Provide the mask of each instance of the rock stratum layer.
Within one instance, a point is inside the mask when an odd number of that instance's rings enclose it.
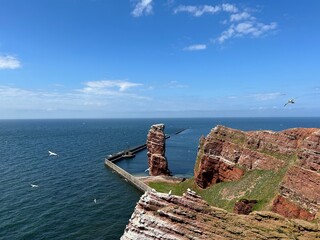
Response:
[[[122,240],[151,239],[155,239],[172,240],[177,239],[181,240],[188,239],[214,239],[218,240],[227,239],[292,239],[307,240],[320,238],[319,227],[315,224],[296,219],[294,220],[289,220],[277,214],[270,212],[254,212],[248,215],[237,215],[224,210],[209,206],[203,199],[192,191],[188,190],[183,196],[178,196],[154,192],[147,192],[141,197],[121,238]]]
[[[312,128],[296,128],[285,130],[280,132],[266,131],[252,131],[246,132],[229,128],[222,126],[217,126],[211,130],[207,137],[202,137],[200,140],[199,148],[195,170],[195,184],[202,189],[208,188],[214,184],[221,182],[241,181],[248,173],[256,170],[261,175],[253,181],[260,185],[265,172],[272,176],[279,181],[274,180],[273,185],[267,187],[275,189],[274,196],[269,196],[272,201],[269,205],[273,205],[270,210],[291,218],[301,218],[309,221],[314,219],[319,212],[320,208],[320,129]],[[253,189],[242,189],[245,192]]]
[[[151,176],[166,175],[170,175],[170,172],[168,168],[168,163],[165,154],[165,145],[166,137],[164,132],[164,128],[165,128],[164,124],[156,124],[151,126],[151,128],[148,133],[147,138],[147,148],[148,152],[147,152],[149,168],[149,173]]]

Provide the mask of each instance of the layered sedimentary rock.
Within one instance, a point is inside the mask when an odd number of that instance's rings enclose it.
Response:
[[[290,217],[301,218],[307,220],[312,220],[315,218],[316,214],[320,212],[320,173],[306,169],[300,166],[291,166],[280,186],[280,193],[278,197],[273,204],[273,211],[284,215]]]
[[[194,192],[189,190],[182,196],[178,196],[154,192],[146,192],[140,199],[129,222],[121,239],[123,240],[150,239],[157,239],[170,240],[177,239],[181,240],[188,239],[261,239],[318,239],[320,235],[319,227],[315,224],[310,223],[300,220],[289,220],[277,214],[270,212],[254,212],[248,215],[238,215],[210,206]]]
[[[306,136],[304,140],[300,144],[298,153],[299,163],[304,169],[308,169],[313,171],[320,172],[320,130],[312,132],[307,136]]]
[[[211,185],[220,182],[240,180],[246,172],[254,170],[273,171],[281,177],[278,183],[271,187],[278,188],[278,194],[274,196],[274,200],[272,210],[288,217],[295,217],[308,220],[312,220],[320,210],[320,129],[310,128],[296,128],[285,130],[280,132],[266,131],[252,131],[246,132],[220,126],[214,127],[206,138],[202,137],[200,141],[199,148],[195,170],[195,183],[201,188],[206,188]],[[290,212],[285,209],[290,209]]]
[[[165,128],[164,124],[156,124],[151,126],[151,128],[148,133],[147,138],[147,148],[148,152],[147,152],[149,168],[149,173],[151,176],[166,175],[170,175],[170,170],[169,172],[168,163],[165,154],[165,145],[166,137],[164,132],[164,128]]]

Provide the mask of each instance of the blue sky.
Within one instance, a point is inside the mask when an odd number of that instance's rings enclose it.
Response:
[[[0,118],[101,118],[124,117],[208,117],[320,116],[320,1],[274,0],[229,1],[203,0],[30,0],[1,0],[0,15]],[[290,98],[295,98],[296,103],[282,107]]]

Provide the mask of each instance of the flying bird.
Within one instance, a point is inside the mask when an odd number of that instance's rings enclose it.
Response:
[[[35,188],[40,187],[38,185],[34,184],[30,184],[30,186],[33,188]]]
[[[288,101],[284,106],[284,107],[288,105],[289,104],[294,104],[295,103],[295,99],[297,98],[292,98],[294,99],[289,99]]]
[[[58,154],[51,151],[49,151],[48,150],[49,156],[57,156]]]
[[[147,168],[145,171],[145,172],[150,171],[150,168]]]
[[[96,205],[97,202],[96,197],[94,200],[93,200]]]

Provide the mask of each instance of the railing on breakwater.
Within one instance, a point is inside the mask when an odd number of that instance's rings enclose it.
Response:
[[[142,151],[147,148],[147,145],[145,144],[141,144],[141,145],[128,149],[124,150],[114,154],[111,155],[106,159],[114,163],[115,162],[121,160],[125,158],[127,158],[127,153],[128,153],[132,154],[132,157],[134,157],[134,154],[139,152]],[[187,129],[182,129],[176,132],[175,131],[175,135],[179,134]],[[166,139],[170,138],[170,135],[166,135]]]

